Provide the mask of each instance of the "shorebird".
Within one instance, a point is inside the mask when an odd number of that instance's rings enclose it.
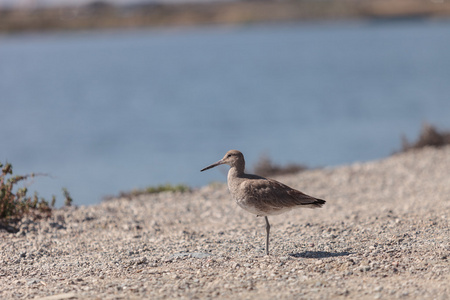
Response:
[[[305,207],[313,208],[322,207],[326,201],[307,195],[284,184],[272,179],[245,173],[245,162],[243,154],[239,151],[235,150],[229,150],[221,160],[202,169],[201,172],[210,169],[219,165],[226,164],[230,166],[227,178],[228,188],[232,197],[240,207],[251,213],[255,214],[259,217],[264,216],[266,224],[266,255],[269,255],[269,242],[270,224],[268,218],[269,215],[277,215],[288,211],[294,208]]]

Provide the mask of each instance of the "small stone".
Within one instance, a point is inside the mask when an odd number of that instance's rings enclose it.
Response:
[[[360,271],[362,272],[366,272],[370,271],[371,267],[370,269],[370,266],[366,265],[364,265],[360,267]]]
[[[374,292],[380,292],[384,289],[383,288],[382,286],[379,286],[374,288]]]
[[[27,285],[32,285],[40,283],[42,281],[39,279],[33,278],[27,281]]]
[[[17,237],[25,236],[26,234],[26,232],[22,230],[18,231],[15,235]]]

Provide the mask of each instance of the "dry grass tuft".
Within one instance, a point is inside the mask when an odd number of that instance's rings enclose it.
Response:
[[[254,167],[254,173],[261,176],[266,177],[282,175],[292,174],[300,172],[309,168],[304,165],[296,164],[292,163],[282,166],[274,164],[268,156],[262,155]]]
[[[434,126],[428,123],[424,123],[421,130],[418,140],[412,143],[408,141],[404,135],[402,138],[402,148],[399,152],[405,152],[414,149],[419,149],[425,147],[441,147],[450,144],[450,131],[443,131],[439,130]]]

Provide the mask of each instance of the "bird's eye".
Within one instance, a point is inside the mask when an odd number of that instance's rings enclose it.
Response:
[[[227,157],[228,158],[232,156],[231,154],[228,154]]]

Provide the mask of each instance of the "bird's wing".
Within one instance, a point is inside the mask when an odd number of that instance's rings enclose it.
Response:
[[[315,206],[320,207],[325,201],[309,196],[284,184],[272,179],[258,178],[257,179],[247,180],[242,183],[246,194],[247,195],[258,200],[262,205],[276,209],[289,208],[294,206],[303,205],[312,207]]]

